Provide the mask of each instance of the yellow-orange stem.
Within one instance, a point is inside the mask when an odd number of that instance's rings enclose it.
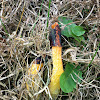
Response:
[[[60,88],[60,75],[64,72],[63,67],[61,53],[62,55],[62,47],[57,46],[53,46],[52,49],[52,56],[53,64],[53,68],[52,72],[51,81],[49,87],[51,94],[55,95],[59,94]]]
[[[28,73],[28,75],[33,75],[34,77],[43,66],[43,63],[40,64],[32,64],[31,68],[29,68]]]
[[[33,63],[31,67],[30,67],[28,71],[28,76],[29,74],[30,78],[32,78],[33,81],[35,77],[38,73],[39,71],[43,66],[43,63],[39,64],[35,64]],[[26,86],[27,90],[29,90],[29,86],[26,82]],[[34,82],[32,82],[33,87],[34,86]]]

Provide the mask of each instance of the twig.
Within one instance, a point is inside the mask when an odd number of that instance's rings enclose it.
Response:
[[[19,26],[21,22],[24,11],[25,6],[25,2],[24,1],[24,6],[22,12],[20,19],[20,20],[17,27],[16,32],[17,33]]]
[[[0,78],[0,81],[10,77],[14,75],[13,73],[5,77]]]
[[[90,12],[86,18],[79,24],[79,26],[85,21],[86,21],[91,14],[93,10],[95,5],[94,4]]]

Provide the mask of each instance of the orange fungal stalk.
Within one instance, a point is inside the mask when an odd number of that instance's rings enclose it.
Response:
[[[60,88],[60,75],[64,72],[63,68],[62,59],[61,54],[62,56],[62,52],[61,39],[61,31],[59,26],[57,22],[56,22],[51,26],[50,39],[50,43],[52,47],[52,53],[53,67],[52,73],[51,80],[49,87],[50,91],[52,95],[56,95],[59,94]]]
[[[35,60],[35,61],[32,62],[31,66],[28,70],[28,74],[30,78],[32,78],[33,81],[35,77],[43,66],[43,62],[41,61],[41,57],[37,57]],[[30,89],[30,88],[28,84],[26,82],[26,87],[29,91]],[[34,86],[34,82],[32,82],[33,87]]]

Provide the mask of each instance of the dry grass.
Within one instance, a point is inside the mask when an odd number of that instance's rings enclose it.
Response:
[[[1,0],[0,3],[0,17],[2,21],[0,21],[0,100],[27,100],[31,99],[37,100],[35,99],[42,100],[47,100],[51,98],[52,98],[49,91],[48,86],[50,78],[51,72],[52,67],[51,66],[52,61],[50,57],[46,62],[44,55],[46,55],[51,56],[49,38],[48,40],[49,32],[49,27],[47,27],[47,23],[51,24],[52,20],[59,16],[66,16],[67,18],[71,18],[77,25],[81,25],[87,31],[84,35],[85,41],[85,45],[83,44],[80,45],[79,43],[71,38],[67,38],[63,36],[62,35],[63,52],[63,56],[62,54],[64,64],[65,66],[65,62],[68,61],[76,63],[76,64],[81,66],[81,69],[83,73],[86,69],[88,67],[87,71],[83,74],[83,79],[81,84],[78,84],[76,91],[70,92],[72,93],[65,94],[61,92],[57,100],[100,100],[100,45],[99,47],[100,39],[100,1],[98,0],[51,0],[51,5],[49,15],[49,20],[47,21],[48,17],[49,5],[49,0],[44,0],[42,4],[42,0]],[[42,56],[44,61],[44,66],[41,70],[36,79],[39,79],[34,81],[36,86],[36,89],[32,88],[32,91],[28,91],[25,86],[26,80],[28,80],[27,70],[33,60],[38,56]],[[93,61],[89,67],[88,66],[92,59],[96,51],[98,51],[97,52],[93,60]],[[66,57],[67,53],[70,53],[71,57]],[[31,78],[30,81],[32,81]]]

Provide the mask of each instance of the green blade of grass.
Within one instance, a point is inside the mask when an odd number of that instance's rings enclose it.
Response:
[[[48,13],[47,22],[47,26],[48,28],[49,16],[50,10],[51,0],[49,0],[49,6]]]
[[[31,33],[32,34],[34,29],[36,25],[37,20],[38,22],[39,15],[42,8],[42,7],[44,0],[42,0],[42,1],[41,5],[40,10],[36,19],[36,22],[35,22],[32,30]]]
[[[4,29],[4,30],[7,34],[9,37],[9,34],[6,29],[5,26],[2,21],[0,17],[0,19],[1,23]]]
[[[95,79],[98,80],[100,79],[100,78],[99,76],[98,78]]]
[[[83,73],[85,73],[92,63],[94,59],[94,58],[96,55],[100,45],[100,42],[98,46],[98,47],[94,55],[93,55],[92,59],[86,69]]]

